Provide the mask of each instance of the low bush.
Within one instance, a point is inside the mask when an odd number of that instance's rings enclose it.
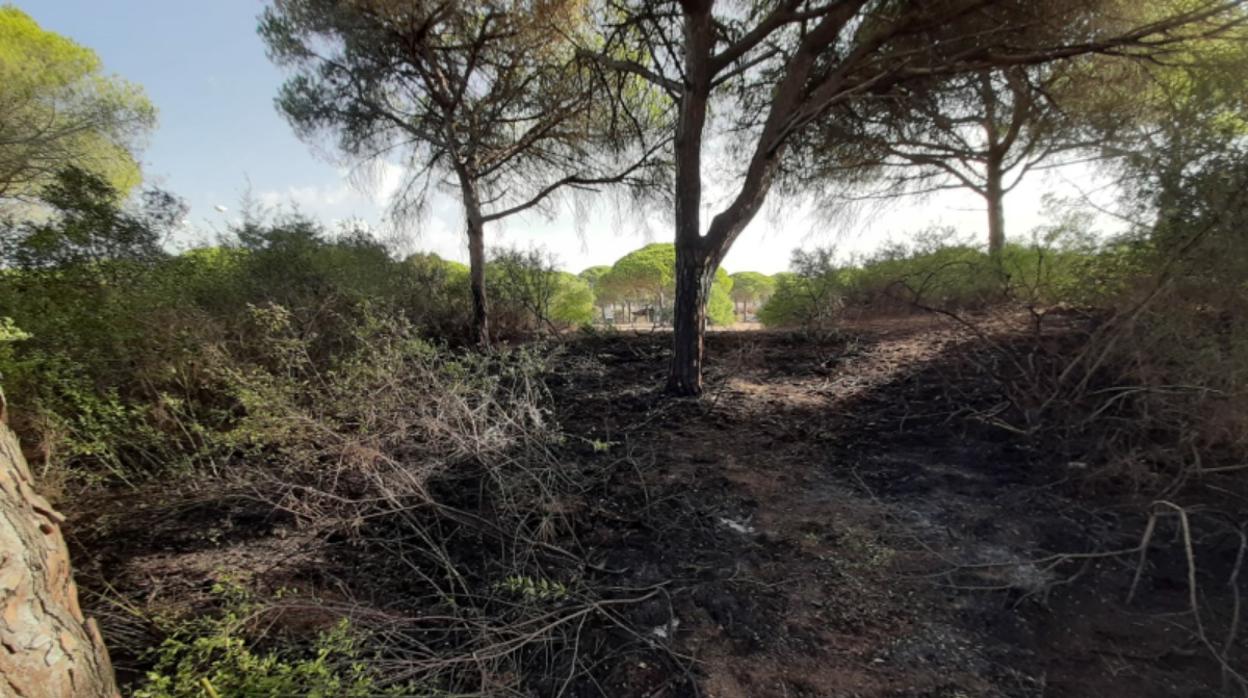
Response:
[[[552,542],[574,530],[573,516],[602,474],[567,457],[543,380],[550,349],[537,342],[515,350],[461,351],[441,332],[467,304],[466,270],[428,255],[398,261],[367,235],[330,237],[305,219],[283,218],[267,223],[247,222],[220,245],[175,255],[156,253],[42,265],[33,253],[0,276],[0,368],[25,440],[43,445],[43,464],[78,480],[150,481],[190,472],[200,497],[219,491],[259,500],[292,519],[299,533],[334,549],[335,560],[361,553],[369,574],[352,576],[360,595],[420,608],[422,613],[388,615],[386,671],[380,671],[363,648],[376,615],[316,638],[253,637],[248,621],[258,607],[231,607],[168,630],[140,696],[370,695],[418,680],[422,693],[480,693],[515,690],[540,664],[568,676],[587,670],[581,653],[570,651],[586,621],[603,616],[599,602],[615,593],[584,582],[584,560]],[[518,312],[518,330],[555,329],[586,320],[593,306],[585,283],[525,257],[493,265],[501,312]],[[20,244],[37,238],[45,255],[52,232],[76,213],[39,225],[10,225],[4,233]],[[72,252],[79,239],[61,236]]]
[[[835,265],[833,251],[828,248],[809,251],[794,250],[791,265],[793,272],[775,274],[775,286],[771,296],[758,312],[759,319],[765,326],[799,328],[809,334],[822,335],[835,329],[849,289],[847,282],[852,276],[853,270],[840,268]]]
[[[228,696],[302,696],[310,698],[365,698],[416,694],[416,687],[408,685],[382,687],[381,674],[373,668],[363,650],[360,635],[345,618],[301,647],[290,643],[270,642],[270,649],[261,649],[265,639],[255,628],[267,609],[240,586],[219,583],[213,591],[224,600],[221,612],[173,623],[165,639],[152,653],[152,667],[132,693],[135,698],[224,698]]]
[[[251,308],[248,330],[249,363],[232,362],[223,374],[230,393],[239,397],[239,415],[229,433],[236,448],[247,455],[248,467],[227,473],[235,485],[294,517],[297,528],[326,540],[345,540],[369,572],[351,591],[364,598],[421,609],[417,615],[386,615],[388,676],[417,682],[429,694],[523,691],[522,684],[536,666],[556,666],[559,676],[584,670],[577,652],[571,650],[585,621],[603,618],[599,602],[614,593],[587,583],[582,560],[554,543],[573,537],[585,493],[607,474],[568,457],[542,376],[549,373],[549,354],[539,345],[489,352],[455,352],[429,342],[405,318],[363,311],[345,348],[324,362],[316,358],[312,338],[302,335],[285,308],[274,305]],[[360,627],[367,630],[376,617],[365,617]]]
[[[1055,344],[1042,340],[1015,349],[1010,362],[1000,362],[1014,411],[1013,428],[1064,444],[1078,460],[1089,462],[1101,476],[1125,480],[1134,490],[1168,494],[1201,475],[1239,470],[1248,457],[1248,279],[1244,248],[1226,244],[1241,235],[1242,226],[1234,224],[1213,235],[1202,234],[1181,249],[1146,238],[1121,241],[1093,259],[1088,269],[1108,268],[1110,273],[1089,275],[1071,294],[1078,300],[1093,298],[1084,328],[1076,325],[1074,336]]]
[[[479,476],[502,513],[522,506],[527,519],[558,508],[548,496],[550,469],[526,458],[557,438],[539,375],[545,363],[531,348],[486,354],[449,352],[427,341],[404,318],[366,313],[354,327],[349,349],[324,362],[316,360],[310,340],[302,335],[285,308],[276,305],[253,309],[248,341],[254,353],[249,363],[230,362],[220,368],[231,393],[239,400],[240,415],[229,433],[236,445],[262,451],[270,464],[260,475],[269,479],[263,491],[275,493],[273,503],[317,526],[335,526],[369,515],[369,507],[386,508],[415,500],[430,502],[430,480]]]
[[[46,196],[54,214],[44,220],[1,223],[0,317],[5,318],[0,346],[0,377],[12,402],[14,423],[24,441],[38,450],[35,460],[79,478],[135,480],[188,467],[217,465],[229,459],[236,445],[231,433],[246,410],[222,367],[268,367],[264,349],[251,340],[255,316],[248,308],[282,308],[291,331],[301,339],[311,361],[324,367],[356,349],[359,325],[371,316],[395,318],[450,343],[467,335],[467,279],[454,266],[432,257],[396,261],[381,244],[359,232],[332,238],[316,224],[296,216],[247,220],[219,245],[170,255],[158,245],[179,217],[181,208],[169,197],[152,195],[137,209],[119,209],[109,188],[90,176],[71,169]]]
[[[869,257],[848,263],[837,263],[833,249],[795,250],[790,272],[775,275],[775,291],[759,312],[759,319],[768,327],[796,327],[811,332],[825,332],[836,325],[843,312],[878,315],[932,311],[961,312],[982,310],[1004,304],[1022,305],[1039,314],[1058,304],[1094,305],[1122,287],[1132,270],[1119,246],[1095,244],[1086,229],[1087,220],[1073,219],[1033,231],[1031,244],[1008,244],[996,261],[979,248],[959,242],[954,230],[935,229],[919,234],[911,244],[890,246]]]
[[[495,333],[503,337],[518,337],[539,334],[557,335],[568,329],[592,323],[594,315],[594,295],[587,281],[569,273],[558,271],[554,257],[538,249],[523,251],[512,249],[498,249],[493,251],[487,270],[487,287],[490,291]]]

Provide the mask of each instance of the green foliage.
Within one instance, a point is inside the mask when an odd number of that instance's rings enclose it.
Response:
[[[710,324],[718,326],[730,326],[736,321],[735,308],[729,291],[725,290],[723,285],[716,283],[712,287],[707,303],[707,319]]]
[[[551,303],[550,314],[552,321],[563,326],[582,326],[591,323],[594,317],[594,294],[589,283],[583,279],[565,272],[559,272],[556,291]]]
[[[792,264],[793,272],[775,275],[776,291],[759,312],[760,320],[769,327],[800,327],[809,330],[827,330],[846,307],[877,312],[912,312],[924,309],[955,311],[977,310],[1008,301],[1039,309],[1063,303],[1087,306],[1103,302],[1138,270],[1125,247],[1098,244],[1087,216],[1076,212],[1054,218],[1056,222],[1033,231],[1030,245],[1007,244],[999,261],[994,261],[982,249],[959,243],[951,230],[932,230],[918,235],[911,246],[895,245],[855,264],[837,264],[831,250],[795,251]]]
[[[596,289],[600,281],[612,268],[608,265],[598,265],[587,268],[577,275],[589,284],[592,289]]]
[[[733,284],[731,295],[734,302],[751,305],[765,303],[775,291],[777,283],[772,277],[756,272],[746,271],[732,274],[731,277]]]
[[[96,53],[57,34],[41,29],[33,19],[11,4],[0,7],[0,105],[0,134],[0,200],[32,197],[51,181],[57,168],[74,165],[102,177],[115,190],[124,194],[139,183],[139,166],[134,155],[140,139],[155,123],[155,110],[139,87],[105,73]]]
[[[674,243],[652,243],[632,252],[617,260],[610,270],[599,277],[597,292],[614,300],[654,304],[660,320],[666,321],[670,317],[671,303],[675,293],[675,273],[676,253]],[[731,296],[732,278],[722,269],[717,269],[708,301],[708,318],[713,324],[730,325],[734,321]]]
[[[367,698],[375,696],[412,695],[413,687],[400,686],[382,687],[362,649],[360,639],[345,617],[330,629],[318,634],[307,648],[290,646],[261,650],[246,632],[248,620],[263,610],[263,606],[238,587],[217,585],[213,591],[227,599],[223,613],[215,617],[200,617],[178,624],[154,652],[154,666],[134,693],[135,698],[223,698],[235,696],[306,696],[312,698]]]
[[[775,274],[775,291],[758,313],[759,320],[767,327],[794,327],[810,333],[825,333],[833,328],[845,299],[847,280],[853,276],[852,270],[839,269],[835,264],[833,250],[820,248],[811,251],[794,250],[791,262],[792,272]]]
[[[558,601],[568,597],[567,587],[562,583],[544,578],[535,579],[527,576],[512,575],[494,585],[495,589],[517,596],[527,601]]]
[[[255,336],[252,308],[282,307],[310,360],[324,367],[358,348],[360,324],[370,317],[395,317],[441,338],[455,339],[467,325],[466,285],[455,267],[435,259],[395,261],[379,243],[359,233],[329,240],[315,223],[298,217],[246,221],[224,245],[169,256],[156,244],[181,211],[169,196],[151,196],[146,207],[130,211],[119,208],[110,189],[98,177],[73,169],[47,190],[50,218],[0,227],[5,261],[12,268],[0,273],[0,315],[9,327],[21,328],[23,340],[0,342],[0,371],[18,430],[28,443],[41,445],[50,465],[67,466],[80,477],[106,476],[129,481],[179,469],[228,462],[242,437],[237,430],[245,401],[231,380],[233,368],[256,366],[277,370]]]
[[[20,328],[16,325],[12,318],[0,316],[0,343],[5,343],[21,341],[28,339],[32,336]]]
[[[413,292],[425,294],[423,299],[411,298],[405,304],[408,309],[419,309],[419,313],[411,313],[411,319],[417,324],[428,329],[432,335],[451,338],[463,335],[467,321],[471,314],[471,295],[469,283],[469,270],[466,265],[452,260],[445,260],[431,253],[409,255],[404,261],[408,268],[402,274],[405,278],[404,286]]]
[[[1001,281],[987,255],[976,247],[960,244],[916,249],[894,248],[864,264],[854,280],[852,291],[856,301],[901,307],[915,305],[953,310],[981,308],[1001,298]]]
[[[933,230],[920,235],[916,244],[910,248],[896,247],[866,261],[851,282],[851,302],[886,308],[923,307],[954,311],[977,310],[1008,301],[1035,308],[1067,304],[1090,306],[1104,301],[1109,290],[1121,282],[1127,270],[1112,268],[1122,259],[1114,247],[1101,244],[1099,235],[1091,229],[1092,218],[1079,210],[1063,212],[1051,207],[1054,223],[1032,230],[1029,244],[1008,243],[996,263],[979,248],[958,243],[952,230]]]
[[[495,249],[486,270],[489,288],[493,289],[492,318],[496,335],[529,334],[540,331],[559,332],[568,327],[593,321],[593,295],[587,283],[573,275],[556,269],[556,261],[553,256],[539,249],[524,251],[512,249]]]
[[[34,440],[62,458],[92,462],[97,469],[121,474],[123,462],[177,462],[169,447],[147,424],[146,411],[127,399],[134,392],[145,392],[150,404],[172,420],[179,416],[162,408],[162,392],[135,375],[138,358],[148,359],[156,317],[144,317],[134,311],[162,302],[161,288],[152,282],[168,259],[157,242],[183,214],[181,204],[164,193],[146,195],[143,208],[126,211],[116,206],[117,194],[100,176],[70,167],[45,189],[45,201],[53,208],[49,218],[21,223],[0,223],[0,262],[10,269],[0,277],[0,311],[30,335],[29,339],[0,353],[0,373],[17,408],[19,426],[39,424],[40,437]],[[180,431],[175,442],[189,435]]]
[[[577,276],[587,283],[593,295],[594,304],[600,308],[604,308],[621,300],[620,295],[610,284],[605,282],[607,276],[611,270],[611,265],[597,265],[584,270]]]
[[[662,296],[670,297],[674,294],[675,272],[675,246],[670,243],[653,243],[625,255],[615,262],[609,271],[602,276],[600,283],[622,297],[637,299],[656,299]]]
[[[1064,304],[1088,307],[1104,305],[1130,276],[1141,270],[1122,266],[1127,260],[1124,246],[1104,243],[1092,227],[1094,221],[1088,213],[1078,209],[1062,210],[1051,200],[1048,208],[1053,222],[1032,230],[1030,244],[1009,244],[1003,251],[1000,267],[1005,276],[1007,297],[1033,308]]]
[[[78,167],[70,166],[60,171],[42,192],[41,200],[55,212],[51,219],[0,223],[0,266],[26,271],[51,270],[101,277],[112,271],[102,266],[151,262],[164,256],[159,241],[180,222],[186,211],[186,206],[170,195],[159,191],[148,191],[143,198],[143,206],[136,212],[120,209],[117,204],[121,194],[101,177]]]

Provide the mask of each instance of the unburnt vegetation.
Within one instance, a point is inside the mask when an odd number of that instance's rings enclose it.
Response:
[[[11,190],[0,188],[0,413],[20,439],[48,534],[60,509],[86,616],[97,618],[123,693],[138,696],[841,696],[1248,695],[1248,570],[1248,166],[1243,8],[1233,2],[1128,3],[894,2],[425,4],[284,0],[265,10],[260,29],[274,59],[292,70],[277,106],[307,140],[330,136],[348,161],[393,155],[414,175],[396,206],[400,219],[422,205],[428,183],[452,182],[464,199],[470,264],[399,252],[366,229],[251,207],[211,244],[173,251],[187,209],[173,193],[133,188],[134,134],[150,117],[136,87],[94,81],[94,64],[11,8],[0,9],[0,71],[25,41],[41,45],[42,91],[98,107],[97,137],[45,144],[21,143]],[[786,273],[728,272],[719,263],[769,195],[817,194],[827,209],[942,187],[970,187],[988,201],[987,234],[928,226],[859,257],[816,246],[795,250]],[[675,210],[676,236],[572,275],[545,249],[488,247],[485,223],[618,184],[636,206]],[[1047,222],[1028,232],[1009,226],[1003,197],[1028,171],[1071,157],[1090,161],[1118,197],[1110,211],[1084,200],[1051,201]],[[723,210],[702,227],[702,172],[719,149],[744,163]],[[27,511],[3,499],[0,514]]]

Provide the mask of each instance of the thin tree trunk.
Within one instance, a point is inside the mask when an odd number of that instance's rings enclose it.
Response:
[[[489,346],[491,342],[485,274],[486,263],[484,237],[484,222],[479,198],[474,184],[466,174],[461,171],[460,180],[466,216],[473,317],[473,330],[476,342],[483,347]]]
[[[666,388],[669,393],[683,396],[700,394],[702,390],[702,365],[704,342],[706,297],[709,286],[703,285],[708,259],[703,247],[700,218],[701,196],[701,155],[712,77],[710,62],[714,43],[714,29],[709,2],[687,4],[684,30],[686,87],[681,97],[674,146],[675,170],[675,197],[674,201],[676,262],[673,313],[673,354]]]
[[[684,396],[700,395],[703,389],[702,374],[706,320],[706,305],[715,269],[710,259],[697,247],[682,246],[678,244],[676,266],[676,292],[673,308],[673,357],[666,388],[669,393]]]
[[[80,609],[65,544],[59,527],[64,518],[33,490],[31,475],[14,434],[4,422],[4,396],[0,393],[0,695],[28,698],[111,698],[118,695],[108,655],[94,620],[85,620]]]
[[[986,184],[985,197],[987,202],[988,218],[988,249],[990,257],[996,262],[1001,262],[1005,244],[1003,172],[1000,157],[989,156],[986,171]]]

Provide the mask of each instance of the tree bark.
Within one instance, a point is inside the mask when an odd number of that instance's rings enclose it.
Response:
[[[669,393],[681,396],[692,396],[702,394],[702,373],[706,319],[706,304],[716,268],[710,258],[696,246],[682,246],[678,244],[676,266],[676,291],[673,308],[673,356],[666,388]]]
[[[480,347],[488,347],[491,342],[485,272],[486,262],[484,236],[484,221],[479,197],[474,184],[465,172],[460,172],[460,180],[466,217],[473,318],[473,331],[475,340]]]
[[[1004,198],[1003,181],[1004,175],[1000,156],[990,154],[987,161],[985,198],[987,202],[988,220],[988,251],[991,259],[997,262],[1001,261],[1005,243]]]
[[[71,574],[67,549],[59,527],[63,519],[32,487],[32,478],[15,436],[4,421],[4,396],[0,392],[0,695],[27,698],[110,698],[119,696],[108,655],[94,620],[84,620]]]
[[[679,104],[679,114],[674,143],[675,173],[675,246],[676,250],[675,293],[673,308],[673,355],[666,388],[669,393],[682,396],[699,395],[703,389],[701,373],[704,343],[706,289],[703,284],[708,258],[704,250],[700,221],[701,193],[701,153],[712,79],[710,60],[713,49],[714,30],[709,2],[689,2],[684,5],[685,16],[684,29],[686,83]]]

